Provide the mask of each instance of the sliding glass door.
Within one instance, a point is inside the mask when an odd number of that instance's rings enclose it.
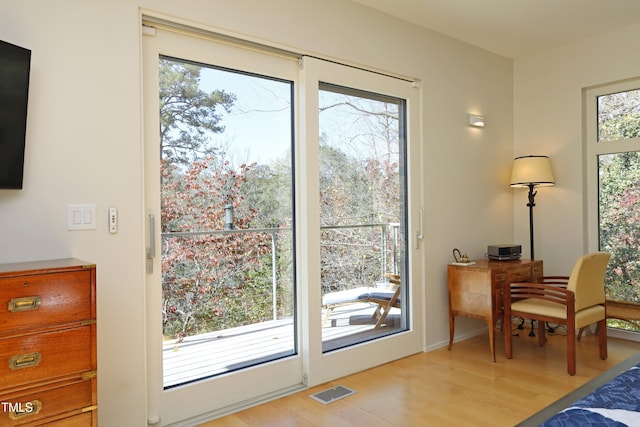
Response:
[[[301,231],[305,239],[300,249],[308,264],[301,279],[306,285],[308,311],[300,318],[304,329],[303,348],[307,350],[305,375],[310,385],[317,384],[421,351],[423,325],[421,319],[422,281],[421,264],[417,262],[421,238],[420,191],[420,145],[417,138],[419,117],[418,90],[415,84],[404,80],[305,56],[302,61],[301,92],[304,114],[302,134],[307,142],[303,148],[301,169],[306,172],[301,183],[303,195],[302,206],[307,215],[302,218]]]
[[[297,77],[297,61],[190,36],[158,25],[145,38],[145,81],[147,114],[146,185],[150,254],[148,276],[150,374],[150,419],[160,418],[162,425],[191,418],[196,414],[208,414],[273,393],[280,393],[302,386],[303,380],[297,332],[294,227],[294,81]]]
[[[418,90],[413,82],[285,52],[149,18],[144,27],[145,191],[147,234],[148,420],[156,425],[191,425],[306,386],[312,386],[421,351],[423,321],[421,316],[422,284],[421,262],[417,262],[421,237]]]

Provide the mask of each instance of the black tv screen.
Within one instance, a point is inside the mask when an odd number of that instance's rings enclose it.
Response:
[[[22,189],[23,179],[25,144],[31,51],[26,49],[0,40],[0,189]]]

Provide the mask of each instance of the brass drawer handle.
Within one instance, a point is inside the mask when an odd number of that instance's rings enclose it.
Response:
[[[40,352],[30,353],[21,355],[17,355],[10,358],[8,363],[10,369],[15,370],[29,367],[38,366],[40,363],[42,358]]]
[[[18,408],[10,411],[9,414],[9,419],[14,420],[24,419],[24,417],[38,414],[42,409],[42,402],[36,399],[32,401],[24,403],[18,403]]]
[[[42,302],[40,296],[29,296],[31,297],[26,297],[11,299],[8,304],[8,310],[11,312],[20,312],[25,311],[34,310],[40,307]]]

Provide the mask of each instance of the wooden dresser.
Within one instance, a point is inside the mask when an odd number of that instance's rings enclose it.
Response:
[[[503,301],[502,294],[504,284],[528,281],[535,281],[543,275],[543,262],[539,260],[524,260],[496,261],[485,259],[473,260],[476,264],[467,266],[455,265],[448,265],[449,322],[450,336],[448,348],[451,350],[453,343],[455,327],[455,316],[462,316],[485,320],[488,324],[491,360],[495,362],[495,330],[497,320],[503,318]]]
[[[96,269],[94,265],[75,259],[54,260],[7,264],[0,264],[0,426],[45,426],[66,427],[97,426],[97,374],[96,333]]]

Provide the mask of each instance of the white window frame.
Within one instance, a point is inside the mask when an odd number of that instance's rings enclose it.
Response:
[[[588,252],[600,251],[599,238],[599,194],[598,155],[622,153],[633,151],[640,151],[640,138],[634,138],[610,141],[598,141],[598,108],[597,101],[599,96],[633,90],[640,88],[640,79],[632,79],[624,81],[588,88],[583,91],[585,146],[583,159],[586,185],[584,185],[587,222],[586,236]],[[640,342],[640,334],[633,332],[610,328],[608,332],[609,336],[622,338]]]
[[[584,165],[586,173],[586,180],[587,222],[588,226],[587,233],[587,245],[589,251],[599,251],[599,238],[598,173],[598,155],[620,153],[631,151],[640,151],[640,138],[635,138],[622,140],[598,142],[598,119],[597,100],[599,96],[636,89],[640,88],[640,79],[631,80],[585,89],[585,113],[584,120],[586,131]]]

